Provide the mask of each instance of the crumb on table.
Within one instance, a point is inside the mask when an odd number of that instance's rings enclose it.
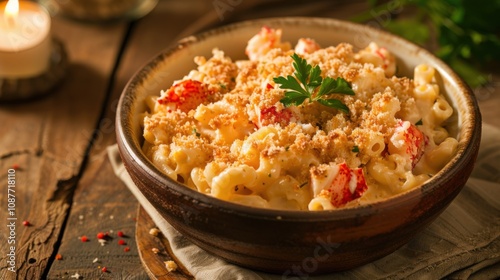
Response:
[[[176,271],[178,266],[177,265],[175,262],[170,260],[171,261],[165,261],[165,266],[169,272]]]
[[[154,236],[158,236],[158,235],[160,232],[161,231],[157,228],[151,228],[149,232],[149,234],[150,234]]]

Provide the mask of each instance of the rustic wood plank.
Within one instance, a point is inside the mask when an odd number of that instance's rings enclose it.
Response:
[[[109,76],[123,31],[123,25],[110,25],[103,27],[81,24],[54,17],[52,31],[65,45],[70,61],[67,77],[57,90],[43,99],[25,103],[13,104],[1,104],[0,117],[2,124],[0,128],[0,154],[1,178],[6,178],[8,169],[15,164],[21,167],[16,172],[16,233],[15,237],[16,273],[9,271],[6,262],[10,246],[5,242],[0,243],[0,279],[40,279],[44,277],[48,266],[52,260],[64,222],[67,216],[76,182],[90,137],[98,118]],[[7,190],[3,187],[0,196],[0,220],[7,221]],[[24,220],[28,220],[33,226],[25,227],[20,224]],[[2,240],[8,236],[9,232],[2,230],[0,234]]]
[[[47,279],[58,279],[77,274],[86,279],[110,278],[115,279],[142,279],[147,278],[138,257],[137,247],[135,243],[135,225],[137,206],[136,200],[122,183],[116,180],[112,169],[105,155],[101,155],[92,162],[78,186],[68,222],[58,253],[62,256],[62,260],[54,261]],[[105,242],[99,242],[97,234],[101,232],[106,234]],[[81,236],[87,236],[88,242],[82,242]],[[102,267],[106,267],[107,272],[102,272]],[[119,231],[123,232],[124,236],[119,236]]]
[[[207,3],[202,0],[195,0],[177,1],[168,0],[164,1],[159,1],[158,5],[152,12],[136,22],[133,27],[115,76],[112,92],[104,114],[98,125],[96,141],[94,143],[91,155],[92,158],[99,154],[110,145],[116,143],[114,127],[116,108],[121,94],[126,84],[138,70],[157,55],[160,51],[173,44],[184,27],[197,20],[207,10]]]
[[[103,116],[97,124],[96,137],[89,155],[88,165],[76,190],[70,215],[58,253],[64,258],[59,261],[55,261],[48,275],[48,279],[56,279],[77,273],[86,279],[104,278],[123,279],[148,279],[146,271],[140,261],[137,249],[135,231],[136,212],[138,205],[137,201],[122,182],[115,176],[109,163],[105,151],[106,147],[115,143],[114,118],[119,97],[126,83],[137,70],[161,50],[170,44],[182,27],[199,16],[187,7],[177,4],[172,6],[170,1],[160,1],[156,9],[150,14],[136,22],[131,30],[126,46],[114,79],[114,86]],[[109,231],[112,238],[104,247],[97,242],[96,233]],[[130,251],[124,252],[125,247],[115,244],[119,240],[115,233],[119,230],[124,232],[129,236],[125,240]],[[81,243],[78,238],[85,234],[91,240],[86,243]],[[103,274],[100,269],[105,266],[109,272]],[[100,262],[92,262],[96,257]],[[177,28],[168,28],[172,26],[177,26]]]

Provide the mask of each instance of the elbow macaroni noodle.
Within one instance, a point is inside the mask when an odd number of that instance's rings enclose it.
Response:
[[[249,41],[245,51],[249,60],[232,61],[222,50],[214,49],[212,58],[196,57],[197,67],[158,96],[146,100],[149,109],[144,118],[144,152],[157,167],[169,177],[195,190],[221,199],[255,207],[296,210],[326,210],[365,204],[391,196],[419,186],[441,169],[457,151],[457,140],[450,136],[445,124],[454,110],[439,91],[435,69],[424,64],[415,67],[413,78],[395,76],[396,68],[395,58],[388,50],[373,43],[357,52],[347,43],[322,48],[311,38],[301,38],[294,48],[289,42],[281,42],[281,31],[265,27]],[[274,77],[291,75],[293,71],[291,55],[295,52],[313,65],[319,65],[324,76],[342,77],[351,84],[356,96],[338,96],[340,100],[349,107],[349,114],[311,102],[286,108],[279,102],[285,93],[273,81]]]

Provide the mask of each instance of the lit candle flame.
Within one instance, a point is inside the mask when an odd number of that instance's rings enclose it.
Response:
[[[7,4],[6,4],[4,12],[5,20],[7,21],[7,25],[11,27],[15,26],[18,13],[19,13],[19,4],[18,0],[8,0]]]

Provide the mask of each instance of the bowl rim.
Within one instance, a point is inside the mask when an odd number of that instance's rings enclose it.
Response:
[[[374,214],[370,209],[374,209],[377,213],[389,208],[403,205],[408,201],[418,200],[423,192],[431,192],[442,186],[450,177],[459,172],[460,165],[470,160],[475,160],[475,150],[479,144],[481,132],[481,116],[476,98],[471,89],[449,66],[429,51],[403,38],[389,32],[366,25],[332,18],[296,16],[298,17],[273,17],[254,19],[232,23],[208,30],[182,39],[161,51],[138,70],[127,83],[119,99],[116,116],[116,136],[119,143],[120,153],[126,152],[141,169],[145,171],[158,183],[178,194],[196,201],[205,207],[216,208],[223,212],[227,212],[244,217],[255,217],[261,219],[288,221],[305,221],[338,220],[352,217],[356,218]],[[348,29],[356,31],[364,29],[379,36],[387,36],[392,40],[411,48],[426,56],[438,66],[440,75],[448,75],[447,80],[452,81],[452,86],[460,89],[464,94],[472,121],[467,123],[458,131],[465,131],[459,140],[459,146],[455,155],[440,171],[422,185],[392,196],[385,199],[351,207],[318,211],[296,210],[287,210],[260,208],[242,205],[212,197],[189,188],[163,174],[144,154],[142,150],[127,132],[125,128],[129,126],[130,119],[125,108],[130,109],[133,104],[129,99],[134,92],[131,88],[142,81],[150,71],[159,65],[166,58],[191,45],[200,43],[212,36],[233,31],[241,28],[266,25],[272,27],[274,23],[287,26],[309,24],[317,27],[326,26],[343,26]]]

